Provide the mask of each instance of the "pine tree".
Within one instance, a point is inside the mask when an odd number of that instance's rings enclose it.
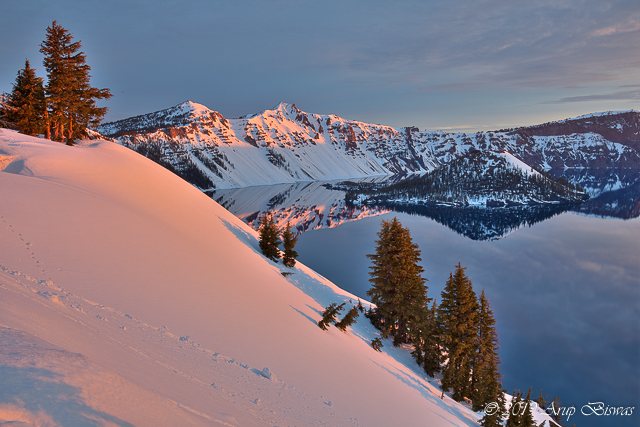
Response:
[[[351,325],[356,322],[356,320],[359,316],[359,312],[357,306],[353,306],[347,313],[343,319],[335,324],[336,327],[345,333],[347,327]]]
[[[523,417],[523,411],[522,411],[524,403],[522,399],[523,394],[519,390],[514,390],[513,395],[508,413],[509,413],[505,427],[520,427],[522,423]]]
[[[278,229],[272,215],[266,215],[262,217],[260,229],[259,242],[259,246],[263,254],[268,258],[275,262],[282,256],[278,247],[281,242],[278,236]]]
[[[377,338],[373,339],[370,344],[373,349],[379,352],[381,352],[381,348],[384,346],[382,342],[378,336]]]
[[[479,411],[491,402],[496,402],[499,397],[502,393],[501,376],[498,371],[500,360],[498,356],[499,342],[492,310],[483,289],[480,296],[480,305],[478,321],[478,331],[476,339],[476,352],[473,361],[473,377],[472,375],[473,386],[472,399],[474,411]]]
[[[30,66],[30,62],[26,60],[24,69],[19,71],[11,93],[6,95],[2,107],[2,112],[0,113],[5,121],[11,124],[22,133],[34,136],[44,132],[45,95],[43,83],[43,79],[36,76],[35,70]]]
[[[479,422],[482,427],[503,427],[504,423],[504,419],[502,417],[505,411],[505,404],[504,393],[499,389],[496,391],[494,387],[496,383],[492,383],[488,389],[495,394],[496,398],[492,402],[488,402],[488,404],[493,402],[496,405],[494,410],[489,411],[485,411],[483,416]],[[486,405],[480,409],[487,408]]]
[[[427,303],[425,279],[421,277],[423,270],[419,263],[420,259],[420,251],[417,245],[412,242],[409,231],[395,217],[392,221],[383,220],[381,229],[376,240],[376,254],[366,255],[372,262],[369,280],[373,287],[366,292],[376,307],[370,318],[373,324],[380,329],[382,338],[393,337],[393,345],[410,342],[410,331],[417,328],[422,311]]]
[[[546,410],[548,403],[542,393],[542,391],[540,388],[539,397],[535,399],[534,400],[542,410]]]
[[[7,114],[8,114],[15,109],[9,106],[9,94],[3,93],[0,96],[0,128],[18,129],[16,125],[8,120]]]
[[[562,426],[564,426],[560,408],[562,408],[562,403],[559,398],[560,397],[555,396],[552,402],[550,403],[551,407],[551,411],[547,411],[552,419],[557,425]]]
[[[294,248],[297,242],[297,238],[291,230],[290,222],[287,222],[287,225],[282,235],[282,241],[284,250],[283,255],[283,262],[286,267],[291,268],[295,267],[296,259],[298,255]]]
[[[327,307],[326,307],[322,314],[322,319],[318,322],[318,326],[322,329],[326,331],[331,323],[336,323],[336,317],[342,310],[345,304],[343,303],[339,305],[336,303],[332,303]]]
[[[438,312],[438,321],[440,329],[441,344],[447,354],[447,361],[442,370],[442,377],[441,388],[443,393],[453,388],[452,398],[457,401],[461,401],[465,398],[473,394],[471,378],[472,361],[474,356],[478,324],[478,305],[475,293],[472,288],[472,284],[459,263],[456,268],[455,273],[451,273],[449,278],[441,295],[441,302]]]
[[[426,374],[432,377],[440,370],[440,366],[441,352],[437,330],[436,316],[437,310],[435,299],[431,309],[423,311],[419,321],[419,326],[416,331],[412,331],[412,341],[414,345],[414,349],[411,353],[417,364],[423,368]]]
[[[95,101],[101,99],[108,99],[112,96],[109,89],[98,89],[90,86],[90,66],[86,64],[86,58],[84,53],[80,51],[81,45],[80,41],[74,42],[72,34],[54,21],[47,29],[46,38],[41,45],[40,52],[44,54],[44,65],[47,72],[48,82],[46,88],[46,93],[48,120],[46,131],[46,136],[50,139],[72,143],[75,139],[86,136],[86,131],[89,126],[97,126],[107,112],[107,107],[97,107]]]
[[[531,407],[531,388],[530,388],[526,397],[524,400],[524,403],[522,417],[520,425],[522,427],[537,427],[536,423],[534,422],[533,415]]]
[[[531,407],[531,388],[530,388],[526,397],[523,399],[524,394],[519,391],[515,390],[513,396],[509,412],[509,416],[505,425],[505,427],[537,427],[533,417],[533,413]]]

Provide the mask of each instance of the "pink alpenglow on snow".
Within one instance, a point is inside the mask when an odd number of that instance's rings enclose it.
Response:
[[[279,273],[285,268],[260,255],[256,232],[191,185],[131,150],[108,141],[83,141],[73,147],[0,129],[0,310],[0,422],[58,426],[83,425],[160,426],[262,426],[285,425],[378,426],[475,426],[481,415],[447,398],[441,401],[437,381],[423,376],[406,349],[385,346],[381,354],[370,348],[369,341],[377,336],[375,329],[362,320],[344,333],[333,327],[323,332],[317,325],[322,309],[330,303],[357,299],[298,262],[288,278]]]

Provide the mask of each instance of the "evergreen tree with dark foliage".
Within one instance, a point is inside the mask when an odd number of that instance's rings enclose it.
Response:
[[[282,240],[284,249],[283,256],[283,262],[285,266],[289,268],[293,268],[296,263],[296,259],[298,255],[294,248],[297,242],[297,238],[291,230],[290,222],[287,222],[287,225],[282,235]]]
[[[559,426],[564,426],[560,408],[562,408],[562,403],[558,396],[555,396],[553,400],[550,404],[552,410],[547,410],[547,412],[555,423]]]
[[[0,113],[2,120],[8,122],[8,125],[16,128],[22,133],[29,135],[35,136],[44,132],[45,98],[43,79],[36,76],[35,70],[30,66],[30,62],[26,60],[24,69],[19,71],[11,93],[4,96],[4,101]]]
[[[474,411],[479,411],[491,402],[497,402],[497,400],[502,394],[501,376],[498,371],[500,360],[498,356],[499,344],[498,336],[495,327],[495,320],[488,300],[485,295],[484,290],[482,290],[479,301],[480,305],[478,323],[478,331],[476,339],[476,350],[473,361],[473,376],[472,374],[473,388],[472,399]]]
[[[278,236],[278,229],[272,215],[264,215],[261,220],[261,224],[259,233],[259,246],[263,254],[268,258],[275,262],[282,256],[278,247],[281,242]]]
[[[381,352],[381,348],[384,346],[382,342],[378,336],[377,338],[373,339],[370,344],[373,349],[379,352]]]
[[[533,415],[531,407],[531,389],[530,387],[528,393],[524,401],[523,410],[521,422],[520,427],[537,427],[536,423],[534,422]]]
[[[438,312],[441,342],[448,359],[442,370],[442,377],[441,388],[443,393],[451,389],[453,390],[452,398],[457,401],[461,401],[466,397],[472,396],[473,392],[471,377],[472,364],[475,351],[478,323],[479,309],[476,295],[472,288],[472,284],[459,263],[456,267],[455,273],[451,273],[449,278],[441,295],[441,301]]]
[[[8,121],[7,116],[6,116],[12,108],[10,108],[8,104],[9,100],[9,94],[5,93],[0,93],[0,128],[18,129],[16,125]]]
[[[335,324],[336,327],[345,333],[347,327],[355,323],[357,318],[359,317],[359,312],[357,306],[353,306],[347,313],[344,318]]]
[[[80,41],[74,42],[72,34],[54,21],[46,31],[46,38],[41,45],[40,52],[44,54],[44,65],[47,72],[48,82],[45,90],[48,113],[48,121],[45,131],[46,137],[58,141],[65,141],[70,144],[76,139],[86,136],[86,130],[91,126],[97,126],[108,111],[106,107],[96,107],[96,100],[112,98],[109,89],[98,89],[90,86],[90,66],[86,64],[86,58],[84,53],[80,51],[81,45]]]
[[[432,377],[440,370],[441,351],[437,329],[436,317],[437,315],[437,307],[434,299],[431,309],[422,311],[418,327],[415,331],[412,331],[412,340],[414,347],[412,354],[417,364],[423,368],[426,374]]]
[[[326,331],[331,323],[337,323],[337,317],[344,307],[345,303],[339,305],[336,303],[332,303],[327,307],[326,307],[322,314],[322,319],[318,322],[318,326],[322,329]]]
[[[523,398],[524,394],[518,390],[514,391],[511,406],[509,410],[509,415],[505,427],[537,427],[533,417],[533,412],[531,406],[532,401],[531,398],[531,388],[530,388],[525,398]]]
[[[496,389],[497,381],[489,384],[487,387],[487,394],[495,394],[495,399],[488,403],[495,403],[497,406],[495,411],[485,411],[483,417],[479,420],[481,427],[502,427],[504,424],[504,420],[502,417],[505,411],[505,403],[504,394],[501,389]],[[481,410],[487,407],[486,405],[480,409]]]
[[[523,419],[523,411],[522,411],[524,403],[522,399],[523,394],[518,390],[514,390],[513,395],[508,413],[509,415],[506,422],[505,427],[521,427]]]
[[[542,393],[542,391],[540,388],[539,397],[535,399],[534,400],[542,410],[546,410],[548,403]]]
[[[410,342],[411,331],[417,329],[421,314],[428,302],[426,292],[425,279],[421,277],[424,269],[418,264],[421,259],[419,247],[412,242],[409,230],[404,227],[395,217],[392,221],[383,220],[381,229],[376,240],[376,254],[366,255],[372,262],[369,280],[373,286],[366,292],[376,307],[370,317],[374,325],[380,329],[382,338],[393,337],[394,346]]]

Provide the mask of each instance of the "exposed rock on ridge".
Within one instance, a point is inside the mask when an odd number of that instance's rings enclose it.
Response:
[[[422,131],[414,127],[397,129],[392,127],[347,120],[335,115],[320,115],[303,112],[293,104],[282,103],[270,110],[236,119],[225,119],[221,114],[189,101],[166,110],[102,125],[97,131],[139,152],[179,174],[200,188],[234,188],[254,185],[354,178],[427,172],[473,151],[507,151],[531,166],[546,169],[554,167],[640,167],[639,113],[635,111],[596,114],[537,126],[493,132],[480,132],[475,134]]]

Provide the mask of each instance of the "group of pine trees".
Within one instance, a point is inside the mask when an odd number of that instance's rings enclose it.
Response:
[[[580,201],[584,196],[584,189],[571,184],[565,179],[554,179],[548,172],[532,173],[510,166],[508,161],[497,153],[473,151],[465,156],[459,157],[422,176],[413,177],[386,185],[349,184],[346,199],[352,201],[363,195],[371,202],[391,200],[408,202],[412,200],[419,200],[429,202],[464,204],[475,198],[482,197],[501,200],[522,200],[528,198],[547,201]]]
[[[37,76],[29,61],[26,60],[24,69],[19,71],[11,93],[2,95],[0,102],[0,126],[14,128],[25,134],[32,135],[42,135],[48,139],[72,144],[74,140],[87,136],[87,128],[98,125],[107,112],[107,108],[96,106],[96,100],[112,98],[109,89],[97,89],[90,85],[90,66],[86,64],[86,56],[81,50],[81,41],[74,42],[72,34],[54,21],[46,31],[46,37],[40,46],[40,52],[45,55],[43,63],[47,74],[46,86],[42,77]]]
[[[412,356],[429,377],[441,372],[442,399],[445,392],[450,392],[453,399],[460,402],[469,400],[474,411],[485,411],[480,423],[484,427],[506,427],[538,427],[534,421],[532,409],[537,406],[545,411],[547,403],[540,392],[539,399],[531,399],[531,389],[526,395],[516,389],[508,411],[499,371],[499,341],[493,312],[483,289],[478,297],[460,262],[451,273],[442,292],[440,304],[428,296],[426,281],[422,276],[424,269],[418,264],[421,260],[419,247],[413,243],[409,231],[394,217],[391,221],[383,220],[376,244],[375,253],[367,256],[372,260],[370,275],[371,288],[366,292],[375,306],[364,314],[380,332],[380,337],[372,340],[371,345],[378,352],[382,346],[381,339],[390,338],[395,346],[406,344],[413,346]],[[561,426],[561,416],[552,416],[555,425]],[[560,400],[556,397],[552,405],[560,408]]]
[[[337,317],[343,309],[346,303],[344,302],[341,304],[333,303],[326,307],[322,314],[322,319],[318,322],[318,326],[322,329],[327,330],[331,323],[343,332],[346,332],[347,327],[348,327],[355,323],[360,314],[364,309],[364,308],[359,300],[358,306],[354,305],[340,321]]]
[[[294,268],[298,254],[294,249],[297,242],[297,238],[291,228],[290,222],[288,222],[286,227],[282,234],[282,239],[280,239],[280,233],[272,215],[266,215],[262,217],[259,232],[259,246],[263,255],[275,262],[282,258],[283,264],[289,268]],[[283,252],[279,248],[281,243],[283,246]]]
[[[500,409],[482,419],[482,426],[499,426],[504,412],[504,402],[499,371],[498,340],[493,313],[483,291],[478,299],[460,262],[451,274],[441,295],[440,306],[428,295],[426,281],[422,276],[423,269],[420,265],[420,249],[412,242],[409,230],[395,218],[389,221],[383,220],[381,229],[377,236],[375,254],[367,255],[372,261],[370,274],[372,287],[367,293],[375,307],[367,311],[367,316],[380,331],[381,338],[391,338],[394,345],[409,344],[413,346],[412,356],[430,377],[442,372],[441,393],[450,392],[455,401],[470,399],[475,411],[482,410],[487,404],[496,402]]]

